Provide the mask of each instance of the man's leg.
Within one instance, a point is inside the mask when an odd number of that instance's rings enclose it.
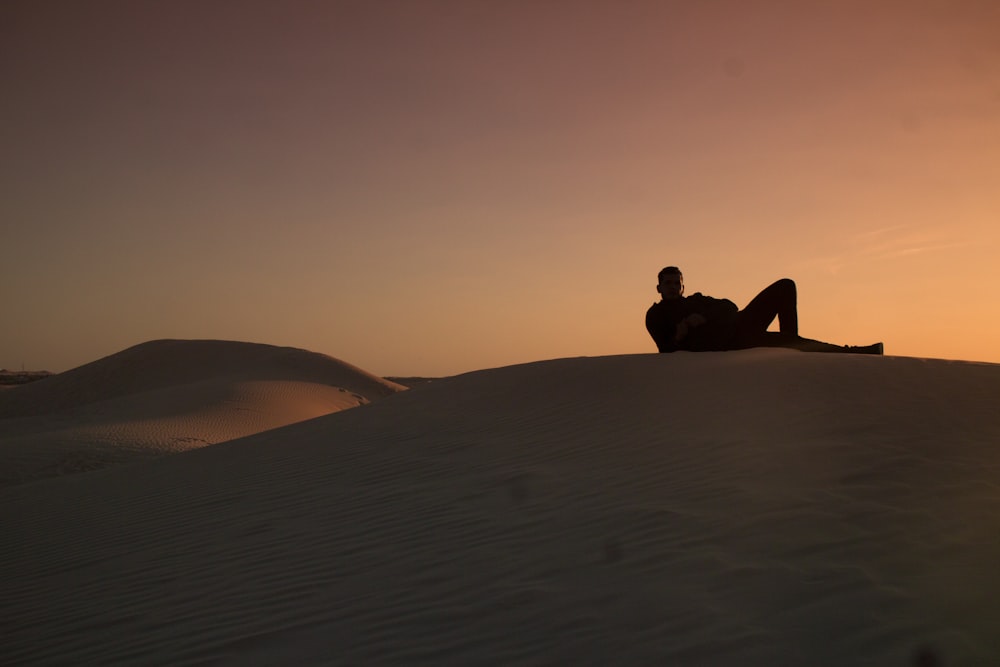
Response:
[[[745,344],[744,347],[778,347],[795,349],[806,352],[838,353],[883,355],[883,347],[881,343],[865,346],[842,346],[792,335],[792,336],[777,332],[764,332]]]
[[[798,333],[797,304],[797,295],[795,282],[786,278],[777,281],[763,290],[743,309],[737,314],[737,328],[739,339],[744,343],[751,343],[759,337],[763,337],[776,316],[779,320],[780,333],[787,337],[796,337]]]

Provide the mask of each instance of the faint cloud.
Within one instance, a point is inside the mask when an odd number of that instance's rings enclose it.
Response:
[[[849,239],[839,252],[808,258],[798,263],[796,268],[813,270],[831,274],[837,274],[846,267],[874,261],[883,261],[933,253],[948,249],[968,246],[972,243],[965,241],[954,241],[946,237],[945,232],[932,229],[922,229],[907,225],[894,225],[857,234]]]
[[[854,238],[855,252],[861,258],[881,260],[909,256],[969,245],[969,242],[958,242],[945,238],[945,232],[936,230],[918,229],[907,226],[897,226],[883,230],[875,236],[869,233],[860,235]]]
[[[906,229],[908,225],[902,224],[895,225],[869,231],[858,234],[854,237],[856,241],[863,241],[875,237],[881,236],[900,230]]]
[[[875,259],[887,259],[931,252],[952,248],[968,246],[968,243],[956,243],[945,243],[925,245],[916,247],[907,247],[887,250],[871,257]]]

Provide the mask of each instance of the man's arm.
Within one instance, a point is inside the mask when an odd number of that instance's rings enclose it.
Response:
[[[698,313],[692,313],[681,320],[677,325],[675,329],[675,334],[673,338],[675,344],[678,344],[685,339],[692,328],[696,328],[708,322],[705,317]]]
[[[738,314],[739,310],[735,303],[727,299],[718,299],[707,296],[697,293],[688,298],[688,301],[692,303],[694,311],[702,315],[705,321],[712,324],[720,324],[725,325],[734,323]]]
[[[728,342],[739,311],[734,303],[726,299],[717,299],[697,293],[686,299],[692,312],[677,325],[677,346],[694,351],[705,351],[727,349]]]
[[[645,320],[646,328],[656,344],[659,352],[664,353],[676,351],[677,347],[675,339],[676,326],[671,320],[666,312],[658,308],[656,304],[647,311]]]

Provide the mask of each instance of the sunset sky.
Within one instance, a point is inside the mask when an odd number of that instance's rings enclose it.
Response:
[[[885,341],[887,354],[1000,362],[1000,2],[771,1],[401,0],[395,2],[7,0],[0,7],[0,313],[0,367],[62,371],[154,338],[214,338],[295,346],[335,356],[377,374],[437,376],[547,358],[655,352],[642,320],[655,299],[656,272],[668,263],[682,267],[688,289],[746,304],[763,286],[785,275],[798,281],[802,335],[845,345]]]

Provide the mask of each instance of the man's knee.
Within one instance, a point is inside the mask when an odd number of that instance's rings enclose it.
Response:
[[[791,279],[787,278],[779,279],[775,284],[776,288],[780,289],[784,293],[794,298],[797,294],[795,282]]]

